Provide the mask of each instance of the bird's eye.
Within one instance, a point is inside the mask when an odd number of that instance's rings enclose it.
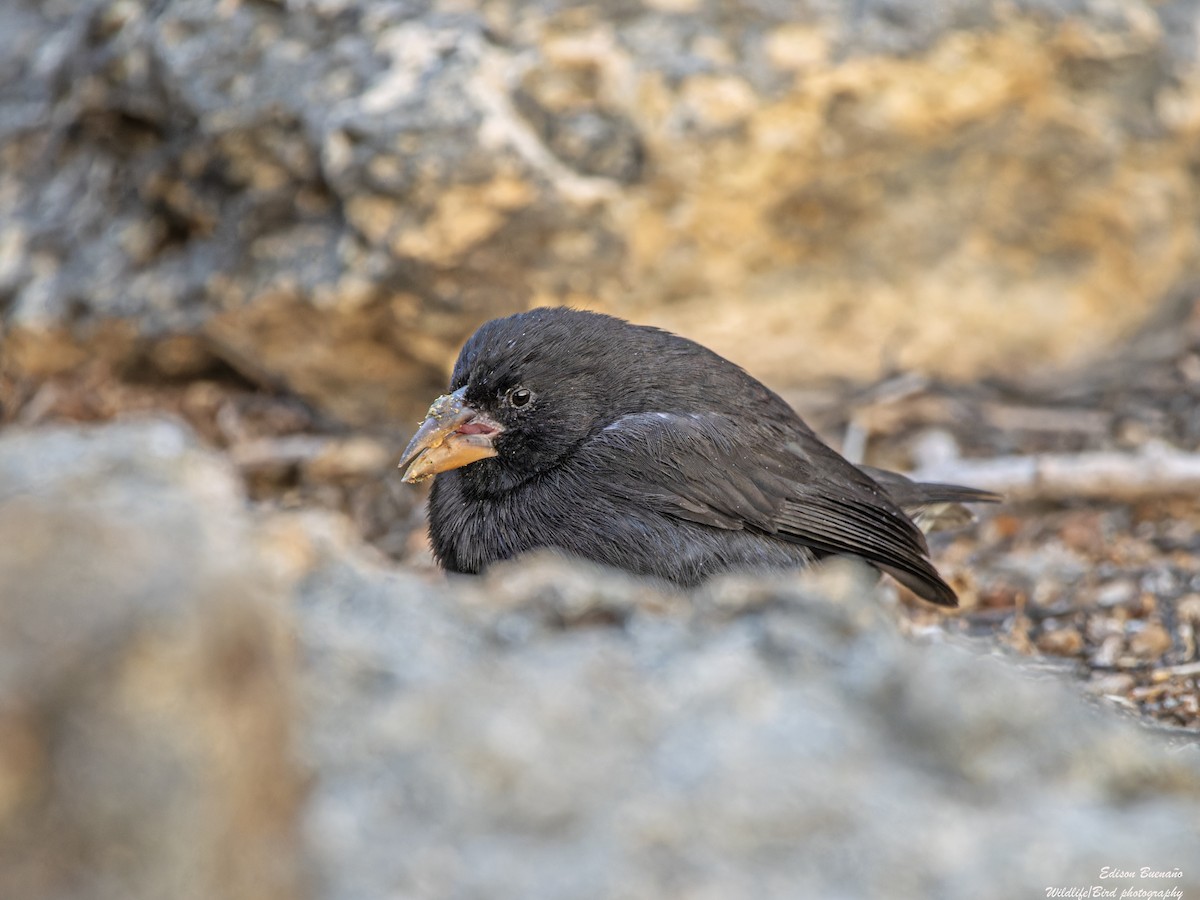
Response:
[[[517,388],[509,392],[509,401],[512,406],[518,408],[526,405],[532,400],[532,394],[528,389],[522,388]]]

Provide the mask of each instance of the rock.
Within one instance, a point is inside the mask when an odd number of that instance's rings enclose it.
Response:
[[[1159,4],[892,0],[846,4],[711,4],[688,1],[578,5],[548,0],[470,4],[319,0],[273,3],[10,0],[0,17],[0,311],[8,328],[0,350],[10,377],[43,379],[103,355],[119,373],[132,359],[173,369],[180,361],[157,345],[187,337],[189,371],[218,358],[258,382],[286,386],[348,422],[411,421],[439,386],[457,346],[481,319],[533,305],[563,302],[605,309],[686,332],[782,388],[819,375],[867,377],[894,366],[960,376],[1019,373],[1098,356],[1146,319],[1196,269],[1200,191],[1192,163],[1200,113],[1195,0]]]
[[[1080,885],[1197,890],[1200,880],[1189,868],[1200,789],[1200,756],[1194,747],[1171,753],[1131,724],[1087,705],[1072,688],[957,644],[914,644],[902,639],[876,598],[871,578],[857,572],[763,582],[724,580],[687,597],[551,556],[505,567],[483,580],[438,584],[355,560],[337,540],[313,538],[297,611],[310,725],[306,753],[318,774],[309,810],[310,840],[328,900],[383,896],[493,898],[886,896],[895,898],[1043,896],[1048,888]],[[1183,869],[1161,879],[1101,877],[1116,859]]]
[[[1183,597],[1179,600],[1176,608],[1179,618],[1183,621],[1193,626],[1200,625],[1200,594],[1192,593]]]
[[[1149,622],[1139,629],[1135,631],[1129,642],[1130,652],[1136,657],[1143,659],[1157,659],[1173,647],[1171,633],[1158,622]]]
[[[1173,747],[1051,677],[951,640],[917,643],[903,637],[871,574],[849,562],[782,579],[721,579],[688,594],[549,555],[515,561],[480,579],[443,579],[388,567],[365,551],[346,520],[316,513],[246,513],[232,465],[196,448],[180,427],[160,421],[80,430],[9,431],[0,441],[0,896],[34,900],[69,898],[477,898],[712,897],[1027,897],[1083,885],[1197,893],[1200,879],[1191,869],[1200,796],[1200,752],[1194,744]],[[1128,864],[1135,874],[1105,878],[1102,867]]]
[[[1057,656],[1077,656],[1081,654],[1084,648],[1084,642],[1082,634],[1075,627],[1065,627],[1042,633],[1036,641],[1037,649],[1044,653]]]
[[[8,431],[0,439],[0,896],[30,900],[162,900],[287,900],[304,896],[297,814],[303,783],[289,746],[294,726],[285,585],[256,553],[236,478],[227,466],[196,448],[177,425],[154,423],[85,430]]]

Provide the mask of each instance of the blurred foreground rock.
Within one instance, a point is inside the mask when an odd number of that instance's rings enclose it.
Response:
[[[1200,757],[1195,746],[1172,753],[1115,715],[1090,708],[1068,686],[960,646],[916,645],[901,638],[857,568],[802,581],[717,582],[690,598],[663,594],[617,575],[547,559],[498,571],[484,582],[438,591],[413,578],[354,565],[333,551],[301,591],[297,609],[306,659],[304,681],[315,718],[307,746],[320,773],[309,814],[313,846],[330,900],[389,896],[491,898],[991,898],[1046,897],[1045,888],[1096,884],[1196,892],[1195,823],[1200,806]],[[1100,880],[1100,868],[1127,861],[1129,868],[1182,869],[1178,878]]]
[[[194,447],[175,425],[157,424],[82,432],[9,433],[0,438],[0,897],[18,900],[283,900],[304,896],[296,817],[303,792],[291,753],[293,676],[281,584],[252,550],[237,480],[227,468]]]
[[[1200,764],[1196,746],[1173,749],[1110,712],[1089,707],[1072,688],[966,646],[904,640],[869,578],[847,564],[801,579],[716,582],[688,597],[608,572],[543,557],[510,565],[481,580],[447,582],[385,567],[366,554],[341,520],[314,514],[249,517],[239,509],[231,474],[169,424],[0,435],[0,554],[3,591],[0,675],[0,897],[287,897],[297,870],[290,828],[302,824],[315,895],[326,900],[564,898],[1040,898],[1052,886],[1200,890],[1194,859]],[[286,735],[313,779],[305,808],[298,810]],[[1100,879],[1104,865],[1182,873],[1160,878]],[[278,648],[284,621],[299,643],[295,660]],[[286,689],[294,666],[300,704],[290,713]]]
[[[231,0],[9,0],[0,7],[0,312],[9,330],[0,347],[10,378],[40,380],[104,359],[123,377],[195,378],[228,365],[260,384],[284,385],[348,422],[408,421],[420,411],[464,336],[485,317],[555,302],[598,307],[685,332],[782,387],[820,375],[872,376],[895,366],[956,375],[1013,374],[1098,355],[1145,320],[1166,296],[1192,282],[1200,264],[1198,2],[986,0],[744,4],[681,0],[618,3],[295,0],[286,3]]]

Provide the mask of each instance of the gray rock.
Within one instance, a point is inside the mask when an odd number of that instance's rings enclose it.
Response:
[[[685,598],[610,573],[546,558],[508,567],[483,580],[433,587],[421,579],[347,563],[344,553],[328,550],[297,602],[311,720],[307,748],[318,776],[307,820],[326,898],[341,900],[387,896],[478,898],[790,897],[995,898],[1046,896],[1046,888],[1082,886],[1200,889],[1191,865],[1200,795],[1200,759],[1194,746],[1172,754],[1127,723],[1087,706],[1073,688],[962,646],[902,640],[863,573],[769,582],[722,581]],[[1168,879],[1101,878],[1102,866],[1184,870]]]
[[[4,434],[0,451],[0,896],[23,898],[282,898],[310,892],[323,900],[686,897],[999,898],[1046,896],[1050,887],[1200,891],[1193,865],[1200,771],[1197,746],[1176,747],[1081,698],[1079,690],[968,645],[903,639],[873,578],[849,563],[786,579],[715,581],[690,595],[549,556],[514,562],[480,579],[445,580],[386,567],[367,553],[342,520],[315,514],[246,514],[231,471],[170,423]],[[311,789],[300,807],[294,758],[311,773]],[[1134,875],[1104,878],[1114,865]]]
[[[25,900],[216,900],[281,900],[302,896],[302,864],[296,820],[302,783],[290,749],[293,715],[284,585],[254,553],[237,481],[226,467],[193,447],[181,428],[161,423],[89,431],[8,432],[0,440],[0,896]]]

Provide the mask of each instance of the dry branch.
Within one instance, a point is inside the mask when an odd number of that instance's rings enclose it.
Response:
[[[274,438],[262,438],[241,442],[230,448],[230,456],[236,466],[245,474],[262,474],[298,465],[309,477],[319,480],[334,477],[359,477],[387,470],[397,454],[395,449],[371,438],[336,438],[307,435],[296,435]]]
[[[1105,452],[1000,457],[989,459],[943,459],[922,467],[911,475],[915,480],[963,484],[1000,493],[1007,500],[1053,499],[1058,500],[1077,498],[1134,500],[1157,496],[1200,493],[1200,454],[1185,452],[1160,444],[1149,444],[1135,453]]]

